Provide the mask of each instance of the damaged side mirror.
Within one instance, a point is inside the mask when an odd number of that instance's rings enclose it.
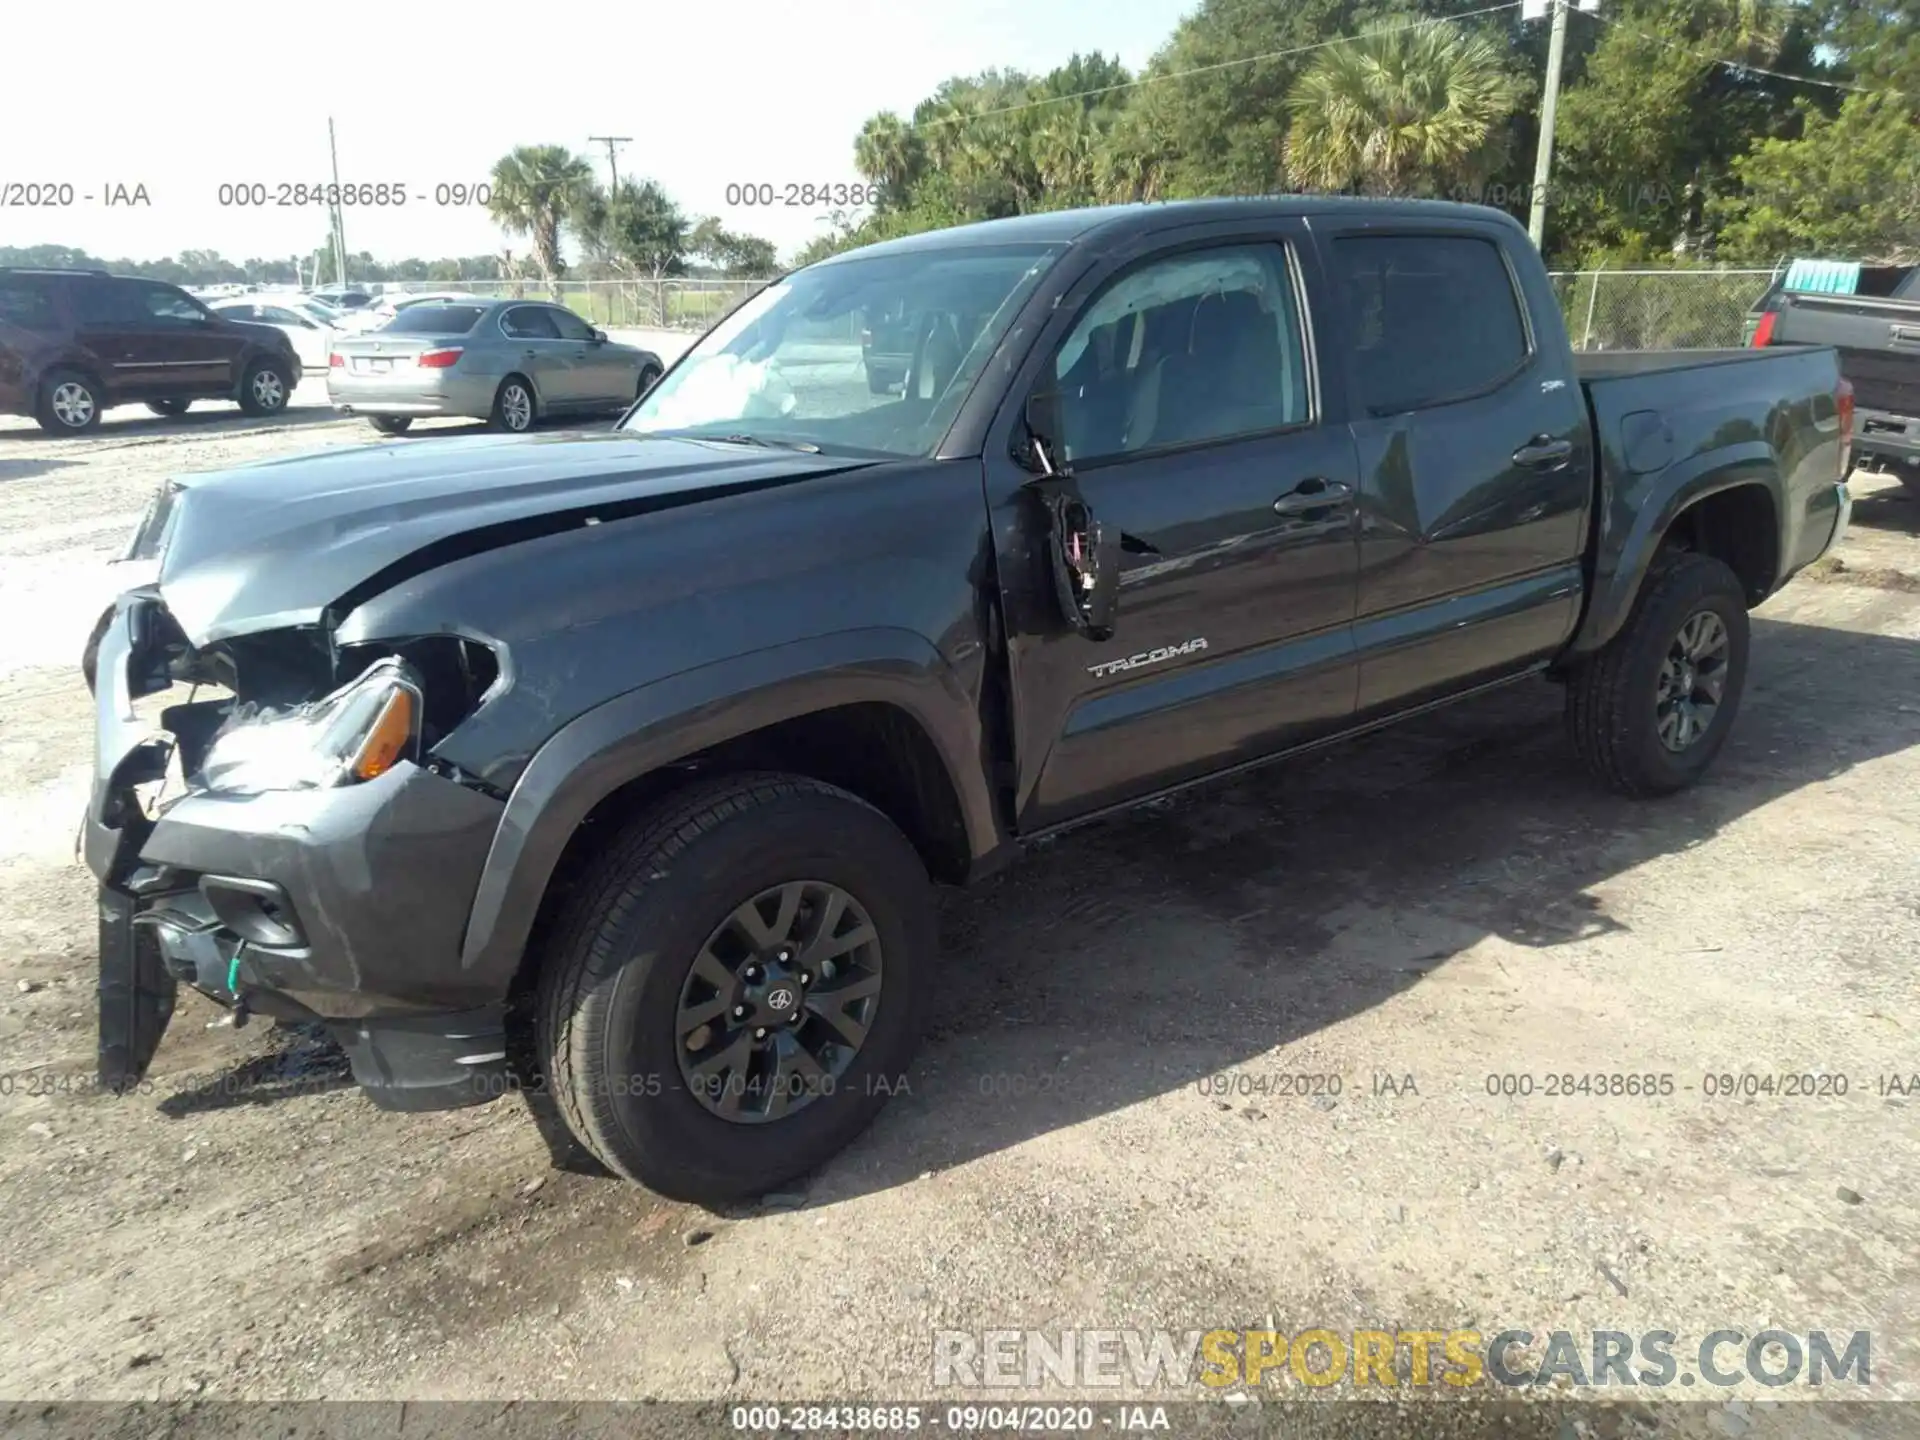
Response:
[[[1120,533],[1096,519],[1065,464],[1059,396],[1056,390],[1038,390],[1028,397],[1024,413],[1028,467],[1040,471],[1026,486],[1040,502],[1046,517],[1046,545],[1056,598],[1063,617],[1080,635],[1098,642],[1112,637],[1118,602]]]

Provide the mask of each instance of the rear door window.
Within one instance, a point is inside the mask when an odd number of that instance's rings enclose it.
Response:
[[[1498,245],[1491,240],[1461,235],[1384,235],[1339,237],[1334,246],[1336,281],[1350,327],[1354,381],[1360,405],[1373,415],[1399,414],[1485,394],[1518,372],[1529,360],[1530,344],[1514,280]]]
[[[122,326],[136,323],[144,313],[132,292],[133,287],[107,278],[90,278],[75,282],[70,289],[71,300],[80,324],[90,326]]]

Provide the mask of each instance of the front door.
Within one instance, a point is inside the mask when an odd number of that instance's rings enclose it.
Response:
[[[1062,629],[1024,593],[1004,592],[1011,648],[1021,829],[1037,829],[1284,748],[1342,726],[1353,713],[1356,681],[1351,628],[1355,599],[1357,466],[1346,428],[1326,425],[1309,336],[1297,222],[1272,221],[1266,233],[1149,255],[1124,268],[1091,296],[1052,355],[1047,381],[1060,389],[1064,457],[1096,519],[1123,535],[1117,630],[1101,644]],[[1031,519],[1000,539],[1030,554],[1043,533]],[[1001,557],[1003,587],[1022,562],[1010,552]]]
[[[578,378],[577,398],[584,404],[600,407],[631,403],[637,394],[637,370],[630,362],[632,352],[594,339],[592,328],[581,317],[562,307],[553,307],[548,312],[561,342],[569,347],[570,359]]]
[[[574,409],[581,401],[582,381],[579,362],[573,356],[580,347],[561,339],[549,307],[533,303],[509,308],[500,316],[500,329],[518,349],[518,359],[511,362],[533,382],[543,408],[555,410]]]
[[[212,313],[179,288],[159,282],[120,281],[131,294],[144,344],[141,348],[164,370],[172,394],[206,396],[233,390],[239,384],[238,363],[247,341],[244,336],[221,324]]]

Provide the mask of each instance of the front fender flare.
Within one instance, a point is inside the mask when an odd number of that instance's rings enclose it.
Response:
[[[960,802],[969,845],[976,856],[988,853],[999,841],[984,762],[978,711],[952,667],[932,643],[913,631],[888,627],[841,632],[759,650],[668,676],[610,699],[574,719],[543,743],[515,783],[481,875],[463,941],[462,969],[497,982],[503,993],[517,970],[548,884],[569,840],[595,805],[622,785],[700,751],[798,715],[859,702],[894,703],[914,717],[933,740]]]
[[[1695,455],[1647,477],[1626,492],[1616,494],[1597,538],[1591,603],[1569,653],[1587,655],[1606,645],[1622,630],[1667,532],[1684,510],[1713,494],[1751,484],[1762,485],[1773,501],[1776,527],[1784,517],[1783,484],[1774,453],[1765,440],[1753,440]]]

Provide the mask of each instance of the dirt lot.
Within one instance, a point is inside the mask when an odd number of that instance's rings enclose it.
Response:
[[[1920,1075],[1920,819],[1920,505],[1887,480],[1856,476],[1857,522],[1838,564],[1798,581],[1755,618],[1755,670],[1734,740],[1698,791],[1651,806],[1598,797],[1568,763],[1551,688],[1522,687],[1362,743],[1058,840],[985,889],[944,902],[949,986],[907,1095],[803,1192],[725,1216],[669,1205],[609,1181],[557,1171],[521,1102],[415,1118],[378,1114],[346,1082],[338,1055],[300,1032],[230,1028],[214,1005],[184,996],[145,1097],[91,1096],[94,936],[89,875],[73,858],[93,727],[75,658],[110,584],[104,566],[165,474],[370,439],[365,426],[301,408],[267,428],[212,405],[179,424],[116,412],[95,438],[58,442],[0,420],[0,853],[0,1392],[18,1398],[957,1398],[932,1386],[932,1332],[997,1327],[1567,1329],[1873,1332],[1871,1399],[1920,1395],[1920,1098],[1883,1093],[1884,1077]],[[1753,1404],[1820,1391],[1690,1391],[1659,1434],[1897,1434],[1897,1419]],[[1626,1071],[1676,1076],[1668,1097],[1492,1097],[1487,1077]],[[1846,1096],[1709,1098],[1706,1074],[1786,1071],[1847,1077]],[[1280,1074],[1340,1075],[1338,1097],[1259,1094]]]

